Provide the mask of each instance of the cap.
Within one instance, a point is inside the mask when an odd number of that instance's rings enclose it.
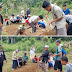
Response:
[[[19,16],[18,14],[17,16]]]
[[[32,16],[30,14],[27,16]]]
[[[56,43],[58,42],[61,43],[60,40],[57,40]]]
[[[60,44],[60,46],[63,46],[63,44]]]
[[[45,45],[44,48],[49,48],[49,46],[47,45]]]
[[[16,49],[17,52],[19,52],[19,49]]]
[[[23,20],[22,23],[25,23],[27,21]]]
[[[21,55],[20,57],[22,57]]]

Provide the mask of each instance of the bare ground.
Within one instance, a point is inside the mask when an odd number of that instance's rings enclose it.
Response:
[[[26,25],[25,28],[26,28],[25,33],[23,36],[44,36],[51,35],[55,35],[55,30],[53,29],[52,31],[49,26],[45,29],[41,29],[41,28],[36,30],[36,32],[34,33],[32,33],[32,28],[27,29],[28,25]],[[13,25],[8,26],[10,25],[6,26],[4,26],[3,29],[3,33],[6,33],[8,35],[15,35],[18,27],[19,27],[19,24],[11,24]]]

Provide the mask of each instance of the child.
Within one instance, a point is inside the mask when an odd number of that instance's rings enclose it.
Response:
[[[16,18],[17,20],[16,19],[17,23],[20,23],[20,19],[21,19],[19,16],[18,14]]]
[[[49,68],[53,68],[53,65],[50,58],[48,58],[48,66]]]
[[[22,56],[20,56],[18,60],[19,61],[19,65],[22,66],[23,64]]]
[[[26,65],[28,61],[28,57],[26,53],[24,53],[23,59],[24,65]]]
[[[8,16],[6,16],[5,23],[5,27],[8,23],[10,26],[10,22]]]
[[[0,34],[1,36],[2,31],[3,19],[1,12],[0,13]],[[0,11],[2,11],[2,6],[0,4]]]
[[[50,60],[53,65],[53,67],[55,63],[54,58],[52,54],[50,54]]]
[[[24,33],[25,33],[25,26],[24,28],[25,24],[25,21],[22,21],[22,25],[19,26],[17,31],[16,34],[16,35],[20,34],[20,35]]]
[[[35,63],[39,62],[38,61],[38,59],[35,55],[34,58],[32,62]]]

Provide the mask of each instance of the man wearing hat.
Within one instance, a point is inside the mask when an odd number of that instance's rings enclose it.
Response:
[[[56,31],[56,35],[67,35],[66,28],[66,26],[65,15],[60,7],[54,4],[50,4],[50,2],[48,1],[44,1],[42,7],[47,11],[46,18],[48,18],[49,11],[50,13],[51,11],[53,18],[53,20],[48,24],[50,25],[51,24],[55,27]]]
[[[16,35],[20,34],[20,35],[24,33],[25,33],[25,26],[24,28],[26,21],[24,19],[22,22],[22,25],[19,26],[17,30]]]
[[[21,14],[23,17],[24,19],[25,11],[24,13],[24,8],[21,8]]]
[[[27,17],[30,13],[29,7],[26,12],[27,13]]]
[[[2,46],[0,44],[0,72],[2,72],[3,62],[5,60],[7,62],[4,51],[2,50]]]
[[[21,19],[19,15],[17,15],[16,19],[17,23],[20,23],[20,19]]]
[[[42,69],[44,72],[48,72],[48,61],[49,51],[48,50],[49,46],[47,45],[46,44],[44,48],[45,50],[42,55],[42,61],[39,65]]]
[[[18,58],[17,54],[19,51],[17,48],[12,54],[12,60],[13,62],[12,67],[13,71],[15,69],[17,69],[18,64],[17,60]]]
[[[2,32],[2,30],[3,18],[1,13],[2,9],[2,6],[0,4],[0,36]]]
[[[55,63],[54,68],[55,72],[57,72],[57,68],[58,70],[58,72],[62,72],[62,66],[61,61],[62,53],[62,49],[60,43],[61,43],[60,40],[58,40],[56,41],[57,49],[55,56]]]

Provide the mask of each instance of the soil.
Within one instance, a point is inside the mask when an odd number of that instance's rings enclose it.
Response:
[[[32,33],[32,28],[27,29],[27,27],[30,27],[27,25],[26,24],[25,29],[26,27],[25,34],[22,35],[25,36],[44,36],[51,35],[55,35],[55,30],[53,29],[52,31],[49,27],[49,26],[45,29],[40,29],[42,28],[37,29],[35,33]],[[20,24],[10,24],[12,25],[4,26],[3,29],[3,33],[6,33],[8,35],[15,35],[18,27],[19,27]]]

